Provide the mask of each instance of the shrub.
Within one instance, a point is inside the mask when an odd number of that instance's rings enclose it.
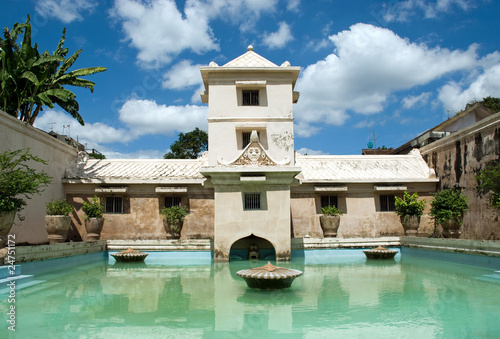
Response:
[[[22,210],[26,204],[25,199],[30,199],[31,195],[40,194],[51,182],[51,177],[44,172],[35,170],[26,164],[29,162],[37,162],[43,164],[47,164],[44,160],[31,154],[27,148],[14,151],[7,151],[0,153],[0,211],[14,212],[18,212]]]
[[[172,206],[170,207],[165,207],[161,209],[159,213],[165,217],[165,219],[169,224],[174,225],[176,220],[180,220],[180,223],[184,222],[185,218],[189,213],[187,209],[187,208],[179,206]]]
[[[94,218],[100,218],[103,216],[104,212],[104,207],[100,200],[97,196],[94,196],[91,200],[90,202],[83,202],[83,210],[86,215],[85,219]]]
[[[446,220],[452,219],[456,221],[460,224],[462,223],[462,218],[466,211],[468,211],[468,198],[462,194],[459,190],[453,189],[445,189],[435,194],[433,201],[431,203],[431,209],[430,213],[432,217],[438,224],[442,224]]]
[[[479,172],[476,178],[480,183],[477,187],[478,190],[485,190],[492,191],[489,201],[493,208],[500,209],[500,163],[496,163],[492,162],[487,165],[484,169]]]
[[[404,217],[408,216],[409,217],[414,216],[421,217],[425,208],[425,200],[418,200],[419,197],[417,193],[413,193],[411,196],[407,191],[405,191],[402,198],[395,196],[395,211],[397,215]]]
[[[323,215],[332,216],[341,215],[343,214],[336,206],[332,205],[328,205],[323,207],[322,207],[321,211]]]
[[[73,211],[73,206],[63,199],[59,199],[57,200],[53,200],[47,203],[46,206],[46,214],[49,215],[62,215],[66,216]]]

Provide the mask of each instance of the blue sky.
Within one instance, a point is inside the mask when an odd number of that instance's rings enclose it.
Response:
[[[24,22],[30,13],[33,27],[33,41],[39,45],[39,50],[54,50],[65,26],[67,46],[71,53],[80,48],[84,49],[74,67],[105,66],[106,72],[87,77],[96,83],[94,94],[81,88],[75,91],[86,126],[81,126],[59,108],[44,110],[35,123],[38,128],[69,134],[91,148],[96,148],[110,158],[161,158],[180,132],[188,132],[197,127],[207,130],[207,105],[201,103],[199,94],[202,84],[199,68],[213,61],[222,65],[246,52],[248,44],[254,45],[254,51],[278,65],[286,61],[302,69],[295,89],[302,93],[294,108],[295,124],[295,150],[310,154],[359,154],[374,137],[376,146],[397,147],[464,108],[467,102],[489,96],[500,97],[500,45],[498,21],[500,2],[491,0],[407,0],[403,1],[285,0],[106,0],[3,0],[0,15],[1,26],[11,28],[15,22]]]

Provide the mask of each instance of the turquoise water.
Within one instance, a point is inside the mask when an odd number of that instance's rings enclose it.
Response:
[[[44,282],[18,290],[16,294],[16,332],[9,331],[6,321],[0,327],[0,338],[310,338],[485,338],[494,338],[500,336],[500,279],[491,278],[495,269],[474,267],[402,255],[391,261],[367,261],[360,250],[334,250],[293,260],[289,263],[273,263],[279,266],[302,270],[304,274],[296,279],[290,289],[270,291],[248,289],[244,281],[236,275],[237,270],[264,265],[265,261],[197,264],[192,261],[162,257],[152,253],[144,265],[114,264],[114,259],[48,273],[37,274],[36,279]],[[0,311],[5,316],[9,306],[6,295],[0,295]]]

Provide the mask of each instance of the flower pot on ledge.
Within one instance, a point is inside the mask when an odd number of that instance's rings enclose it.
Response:
[[[442,236],[445,238],[452,238],[457,239],[459,238],[461,234],[460,229],[462,223],[461,220],[451,219],[447,219],[449,220],[446,220],[441,223],[441,227],[443,228]]]
[[[2,248],[6,246],[8,238],[8,235],[10,231],[13,224],[16,213],[15,211],[3,211],[1,212],[0,213],[0,248]]]
[[[415,216],[411,216],[405,215],[407,216],[400,216],[400,220],[405,232],[405,236],[417,236],[418,230],[420,223],[420,217],[413,215]]]
[[[87,234],[87,241],[95,241],[100,239],[100,235],[103,227],[104,219],[105,218],[98,218],[92,217],[94,218],[89,218],[85,220],[85,226]]]
[[[48,233],[49,244],[65,243],[67,235],[71,224],[71,219],[69,216],[59,215],[46,215],[45,218],[45,223],[46,229]]]
[[[320,222],[324,237],[336,237],[340,222],[340,216],[338,215],[324,215],[320,216]]]
[[[169,239],[179,239],[180,237],[180,233],[182,229],[183,223],[184,222],[178,219],[174,220],[174,222],[170,222],[165,218],[164,220],[163,218],[163,223],[166,233],[166,238]]]

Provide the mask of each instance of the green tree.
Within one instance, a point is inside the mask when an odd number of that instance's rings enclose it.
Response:
[[[26,204],[25,199],[30,199],[32,195],[39,194],[44,190],[44,188],[52,182],[52,178],[43,171],[39,171],[34,169],[29,166],[30,163],[37,163],[47,164],[44,160],[31,154],[27,148],[14,151],[6,151],[0,154],[0,211],[10,211],[17,212],[21,211]]]
[[[43,106],[54,108],[54,104],[58,105],[70,114],[83,126],[84,122],[79,113],[79,106],[74,93],[63,87],[67,85],[86,88],[93,92],[95,83],[80,77],[105,71],[106,67],[92,67],[68,71],[77,59],[82,50],[78,50],[72,55],[67,57],[69,50],[64,47],[65,37],[65,28],[55,51],[51,54],[47,51],[39,53],[37,43],[32,47],[30,18],[28,14],[26,23],[15,23],[11,31],[4,27],[4,39],[0,38],[0,55],[1,59],[0,80],[0,108],[9,114],[33,125]],[[21,45],[17,44],[18,36],[24,32]]]
[[[479,182],[477,189],[482,190],[492,191],[489,201],[493,208],[500,209],[500,163],[496,162],[489,162],[484,169],[479,172],[476,178]]]
[[[171,151],[165,154],[164,157],[166,159],[195,159],[199,157],[202,153],[208,149],[208,134],[196,127],[193,131],[186,133],[179,133],[178,140],[173,143],[170,147]]]

